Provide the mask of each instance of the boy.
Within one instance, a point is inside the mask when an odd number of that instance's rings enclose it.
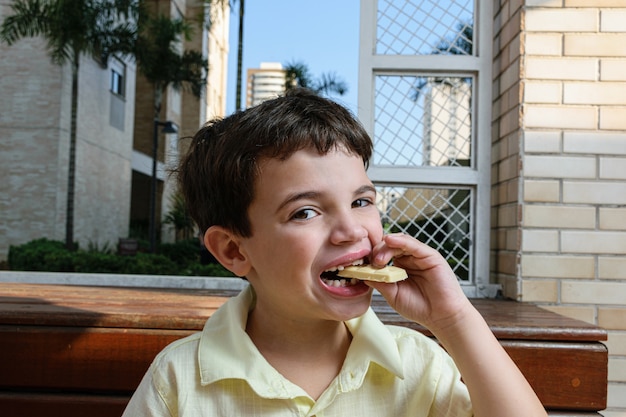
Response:
[[[179,169],[179,182],[192,215],[204,234],[204,245],[223,266],[249,281],[250,286],[228,302],[209,319],[201,333],[173,343],[157,356],[128,406],[124,416],[483,416],[543,416],[547,415],[533,391],[463,293],[453,273],[439,252],[404,234],[384,235],[376,204],[376,191],[365,170],[373,149],[369,135],[344,107],[303,90],[296,91],[207,125],[197,133]],[[400,314],[429,328],[450,355],[428,338],[410,329],[383,325],[368,307],[375,287]],[[391,261],[408,272],[408,279],[391,284],[340,278],[335,274],[338,269],[363,262],[382,267]]]

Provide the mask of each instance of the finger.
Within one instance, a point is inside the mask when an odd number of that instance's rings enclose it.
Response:
[[[397,291],[397,283],[389,283],[370,281],[364,281],[365,284],[378,291],[388,302],[394,298]]]
[[[401,253],[398,249],[390,248],[386,243],[384,239],[372,248],[372,252],[370,258],[370,263],[376,266],[380,266],[381,267],[387,265],[395,255],[396,256]]]

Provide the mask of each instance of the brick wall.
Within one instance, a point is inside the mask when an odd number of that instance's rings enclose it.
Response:
[[[608,408],[603,414],[611,417],[626,416],[626,3],[619,0],[514,0],[495,2],[494,121],[492,154],[493,166],[493,229],[494,273],[509,297],[538,304],[562,314],[600,325],[609,330],[609,369]]]

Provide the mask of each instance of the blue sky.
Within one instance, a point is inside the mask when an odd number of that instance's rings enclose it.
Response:
[[[318,0],[314,1],[294,0],[245,0],[243,58],[243,70],[244,84],[247,68],[258,68],[261,62],[279,62],[283,64],[298,61],[306,63],[314,77],[318,77],[323,73],[333,72],[348,84],[348,94],[332,98],[344,104],[356,114],[357,107],[359,21],[359,0]],[[227,82],[227,114],[232,113],[235,109],[237,53],[238,5],[230,16],[230,36],[229,67]],[[244,96],[241,103],[245,103]]]

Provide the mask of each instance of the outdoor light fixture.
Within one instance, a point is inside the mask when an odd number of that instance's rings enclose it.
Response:
[[[161,122],[157,119],[155,119],[153,132],[152,167],[151,187],[150,194],[150,206],[149,229],[150,252],[154,253],[156,249],[156,188],[157,180],[156,176],[157,166],[158,138],[158,130],[159,126],[163,126],[161,132],[165,134],[171,134],[178,133],[178,127],[173,121],[165,121]]]

